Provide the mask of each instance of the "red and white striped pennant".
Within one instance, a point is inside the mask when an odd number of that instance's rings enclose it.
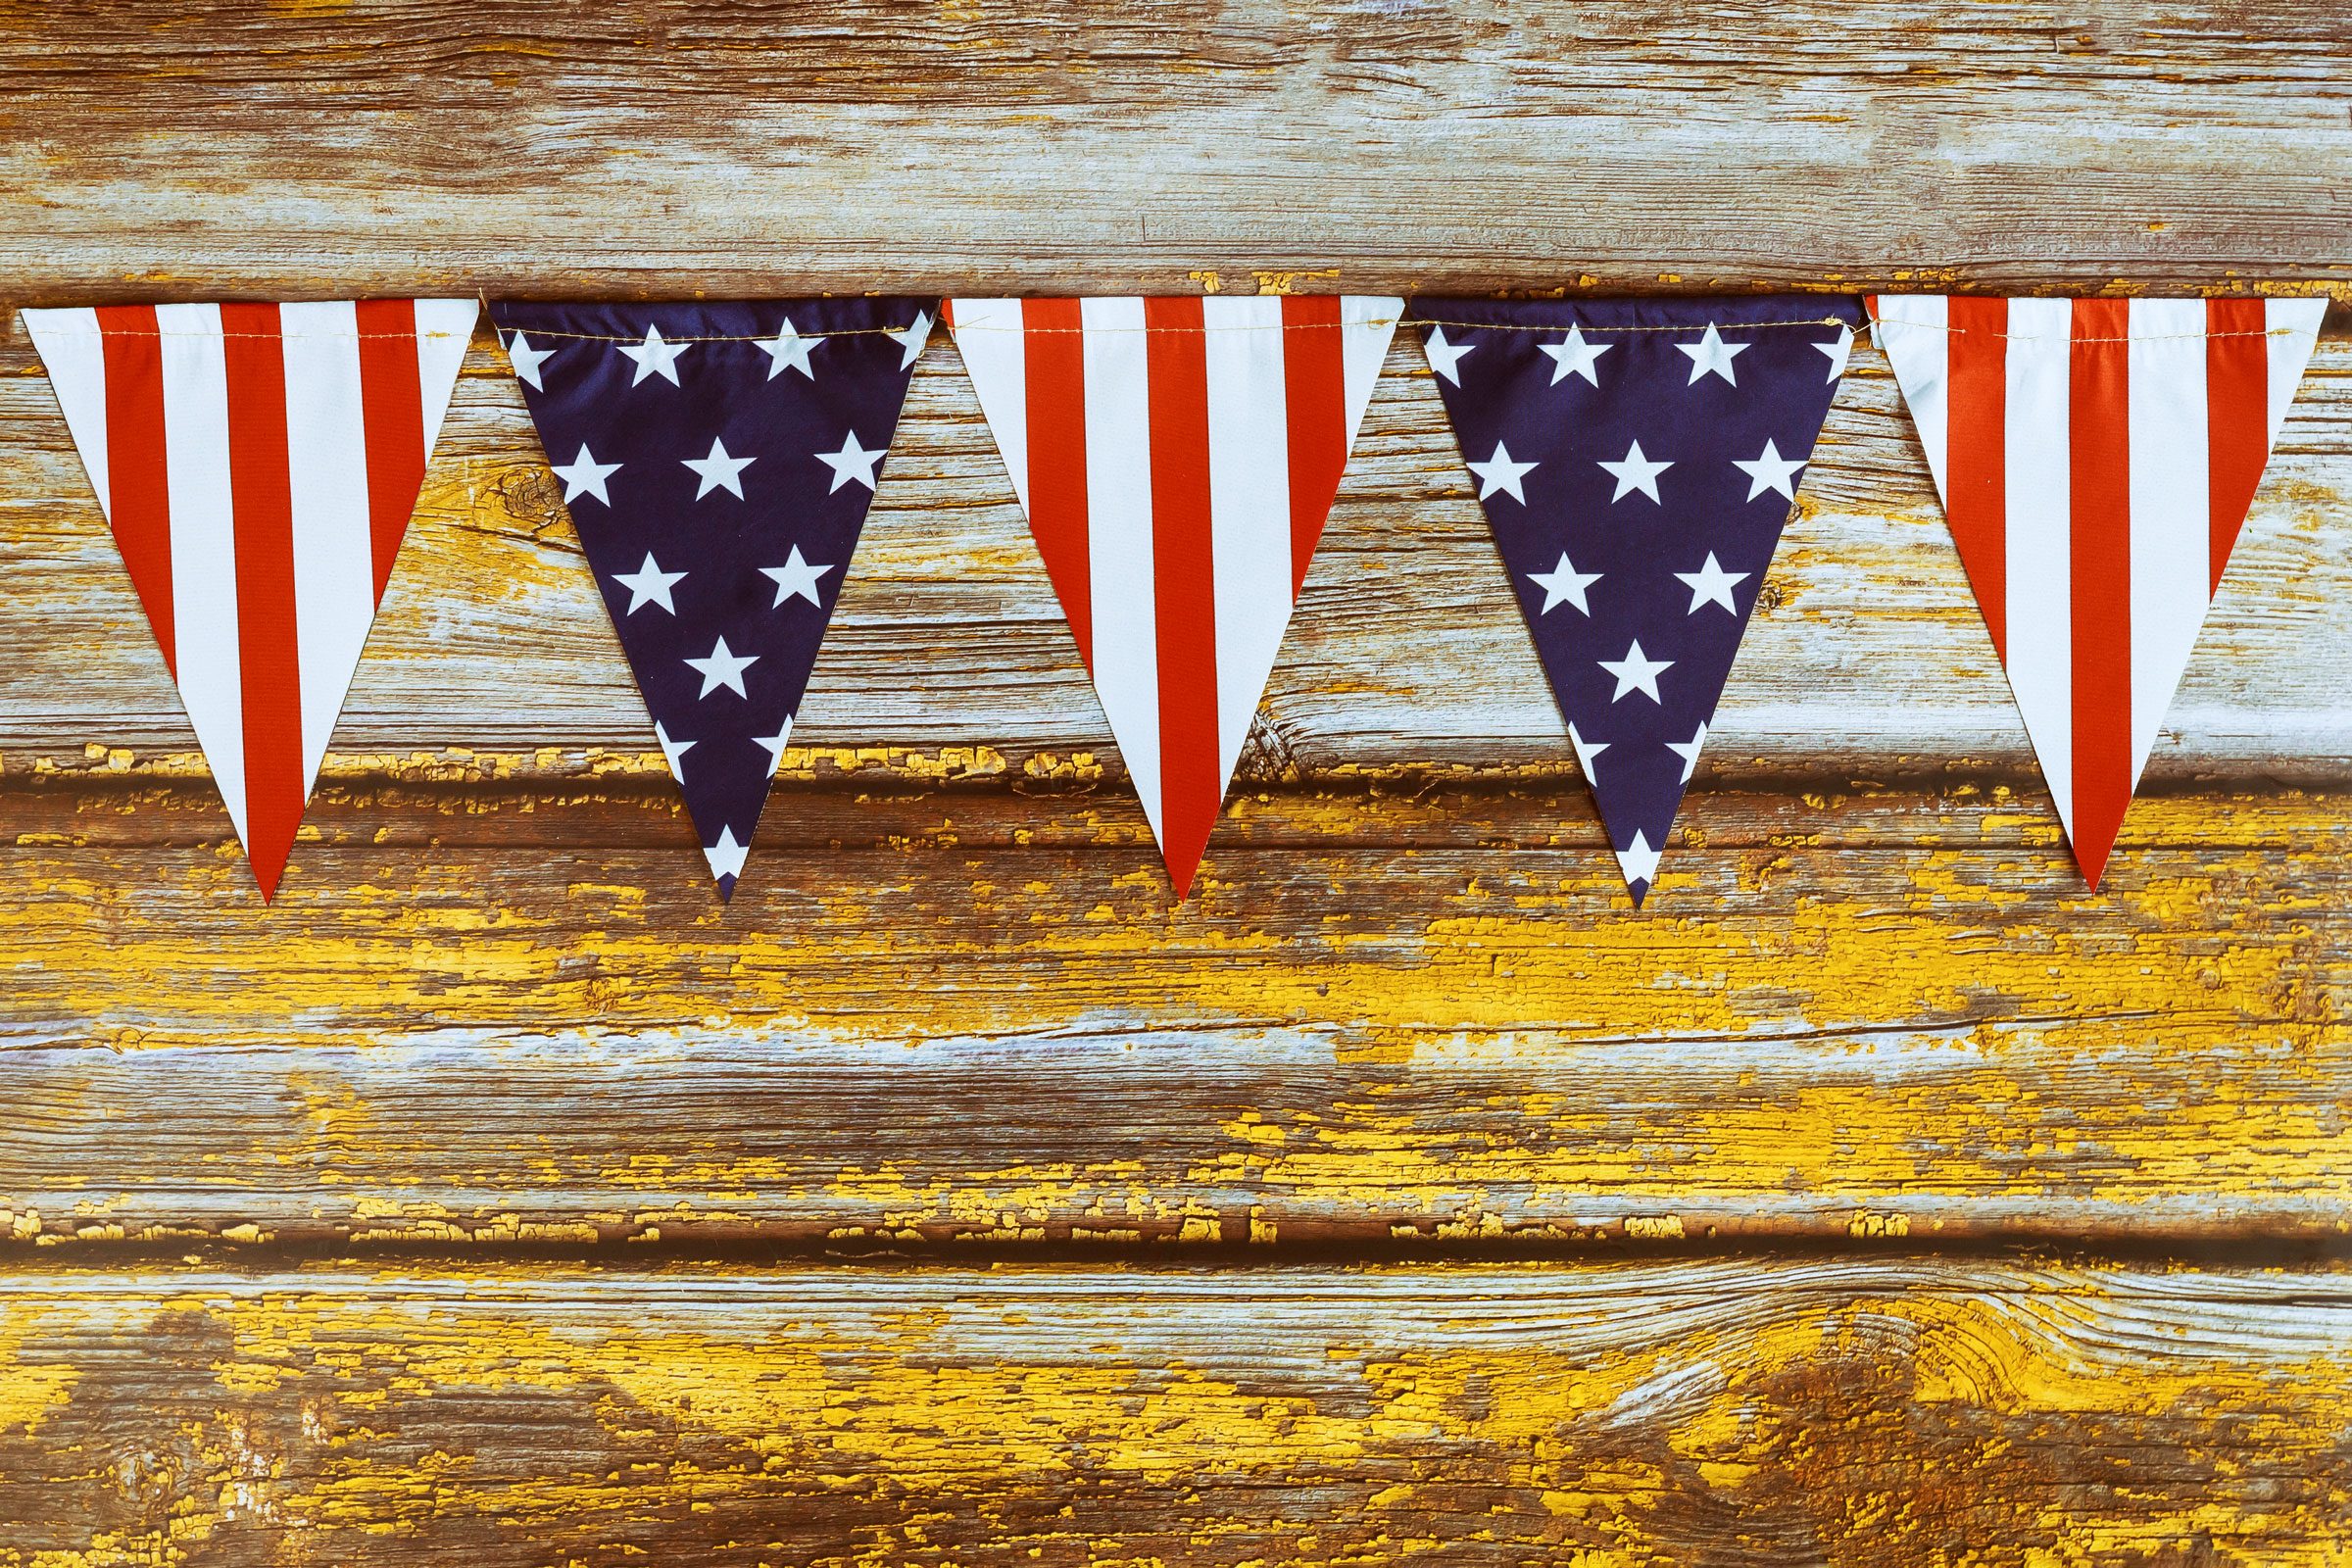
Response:
[[[416,502],[477,312],[474,300],[402,300],[289,304],[201,304],[27,310],[23,314],[265,899],[273,894]]]
[[[946,314],[1180,898],[1189,890],[1325,522],[1402,304],[1396,298],[1335,296],[954,299]]]
[[[2158,300],[1881,296],[1870,301],[1877,332],[1914,417],[1966,569],[2083,875],[2095,887],[2245,517],[2327,309],[2325,299]]]

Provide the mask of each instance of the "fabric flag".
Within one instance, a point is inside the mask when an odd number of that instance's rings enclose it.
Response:
[[[1426,325],[1425,351],[1578,759],[1637,906],[1645,897],[1846,359],[1861,313],[1853,300],[1811,295],[1716,298],[1503,302],[1458,299],[1415,300],[1412,318]]]
[[[265,899],[273,895],[414,508],[477,314],[474,300],[398,300],[282,304],[194,304],[25,310],[23,315]]]
[[[2314,348],[2327,300],[2023,299],[1885,295],[1871,301],[1877,331],[1916,423],[1957,546],[2081,869],[2094,888],[2258,486],[2285,412]]]
[[[954,299],[948,319],[1180,899],[1189,891],[1321,533],[1402,304],[1395,298],[1336,296]]]
[[[639,306],[496,303],[492,311],[587,558],[723,900],[734,890],[873,496],[916,360],[932,327],[931,302],[888,297]]]

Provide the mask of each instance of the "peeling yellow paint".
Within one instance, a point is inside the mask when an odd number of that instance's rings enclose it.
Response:
[[[0,1314],[0,1439],[20,1429],[27,1435],[50,1413],[67,1402],[81,1371],[70,1361],[62,1358],[25,1359],[26,1343],[39,1337],[44,1326],[39,1308],[19,1308]]]
[[[1359,1513],[1395,1556],[1451,1540],[1465,1474],[1476,1474],[1482,1519],[1548,1558],[1657,1567],[1688,1559],[1690,1496],[1737,1515],[1833,1485],[1839,1513],[1814,1539],[1847,1543],[1855,1564],[1910,1565],[1955,1530],[2045,1541],[2060,1562],[2158,1559],[2180,1538],[2215,1542],[2215,1563],[2250,1568],[2331,1534],[2341,1498],[2324,1487],[2230,1488],[2238,1467],[2276,1475],[2334,1444],[2352,1397],[2352,1344],[2317,1332],[2342,1314],[2334,1287],[2234,1305],[2196,1280],[2097,1270],[1817,1271],[1715,1266],[1655,1296],[1664,1272],[1591,1272],[1556,1303],[1541,1286],[1517,1313],[1493,1306],[1552,1275],[1494,1266],[1361,1270],[1267,1319],[1241,1279],[1215,1309],[1263,1325],[1245,1347],[1193,1333],[1199,1308],[1154,1298],[1150,1275],[1094,1294],[1023,1293],[991,1306],[983,1276],[941,1276],[940,1304],[881,1312],[757,1292],[725,1312],[689,1306],[682,1273],[649,1276],[632,1310],[583,1273],[573,1294],[549,1292],[565,1274],[401,1273],[364,1289],[154,1290],[160,1345],[201,1345],[220,1401],[181,1438],[194,1472],[178,1479],[173,1542],[197,1541],[256,1509],[306,1521],[321,1550],[340,1533],[448,1517],[452,1507],[526,1529],[558,1520],[584,1548],[661,1508],[855,1485],[907,1499],[910,1523],[957,1495],[1141,1498],[1132,1489],[1265,1488],[1311,1476],[1329,1503],[1310,1519],[1240,1518],[1286,1561],[1331,1562],[1315,1544],[1352,1542]],[[0,1319],[0,1440],[85,1397],[74,1371],[128,1303],[117,1286],[86,1296],[65,1275],[53,1300]],[[537,1413],[531,1437],[620,1455],[621,1471],[514,1468],[498,1454],[500,1402]],[[2045,1467],[2072,1445],[2121,1467],[2060,1487]],[[692,1276],[726,1292],[746,1289],[758,1273],[720,1267]],[[413,1453],[457,1422],[482,1446]],[[2124,1456],[2149,1444],[2165,1463],[2143,1472]],[[1462,1302],[1460,1321],[1426,1315],[1447,1297]],[[39,1386],[18,1375],[27,1365],[66,1373]],[[1410,1306],[1384,1294],[1418,1280]]]

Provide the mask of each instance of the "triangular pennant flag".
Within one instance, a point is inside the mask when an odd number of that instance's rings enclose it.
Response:
[[[1180,899],[1189,891],[1333,501],[1402,302],[1346,295],[951,300],[948,319]]]
[[[195,304],[26,310],[23,314],[265,899],[273,895],[412,513],[477,313],[474,300],[399,300],[283,304]]]
[[[731,898],[866,515],[919,353],[932,326],[931,301],[878,297],[643,306],[499,303],[491,307],[567,508],[722,898]]]
[[[1584,773],[1637,906],[1645,897],[1846,359],[1860,311],[1849,299],[1810,296],[1513,302],[1417,299],[1412,317],[1428,325],[1424,348]]]
[[[1884,295],[1871,301],[1877,332],[1915,420],[1959,551],[2081,869],[2095,887],[2255,493],[2285,412],[2313,350],[2327,300],[2025,299]]]

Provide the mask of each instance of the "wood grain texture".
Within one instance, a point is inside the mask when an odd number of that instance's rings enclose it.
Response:
[[[669,848],[313,847],[279,906],[260,917],[233,853],[16,850],[0,861],[0,912],[16,951],[4,1065],[26,1108],[0,1128],[0,1190],[24,1234],[58,1241],[175,1232],[490,1239],[538,1223],[595,1235],[1242,1241],[1283,1234],[1574,1239],[1640,1229],[1841,1235],[1875,1225],[1955,1237],[2343,1235],[2346,1222],[2352,900],[2337,828],[2319,850],[2133,848],[2094,899],[2018,848],[1888,849],[1785,842],[1683,852],[1647,912],[1627,910],[1598,848],[1265,846],[1220,856],[1197,897],[1176,909],[1134,837],[1039,849],[926,844],[815,851],[750,882],[723,911]]]
[[[738,901],[717,906],[501,355],[478,340],[279,903],[261,906],[30,349],[9,312],[0,373],[0,1568],[699,1565],[1562,1563],[1570,1568],[2347,1568],[2352,1522],[2352,343],[2335,312],[2100,893],[2078,882],[1882,358],[1865,347],[1838,395],[1649,908],[1628,909],[1417,348],[1396,344],[1193,901],[1175,905],[952,345],[932,342]],[[47,8],[0,3],[0,294],[15,302],[443,292],[626,298],[833,291],[2003,289],[2352,292],[2352,36],[2328,6],[1537,5],[1322,0],[1268,6],[380,0]]]
[[[1632,1568],[1668,1564],[2328,1565],[2341,1561],[2352,1494],[2352,1285],[2339,1270],[2191,1271],[1889,1261],[1520,1269],[909,1271],[578,1268],[68,1271],[0,1277],[0,1562],[12,1568],[309,1564],[593,1568],[656,1560],[709,1565],[1333,1564],[1411,1560]]]
[[[1515,8],[1326,0],[1284,6],[1132,4],[639,3],[588,10],[559,1],[6,8],[0,62],[0,276],[46,301],[214,292],[491,290],[605,294],[1185,290],[1204,270],[1248,287],[1259,271],[1367,291],[1952,281],[2002,286],[2352,281],[2352,130],[2342,93],[2352,43],[2336,9],[2188,0],[2155,11],[2129,5],[1833,3],[1696,9],[1639,1]]]

